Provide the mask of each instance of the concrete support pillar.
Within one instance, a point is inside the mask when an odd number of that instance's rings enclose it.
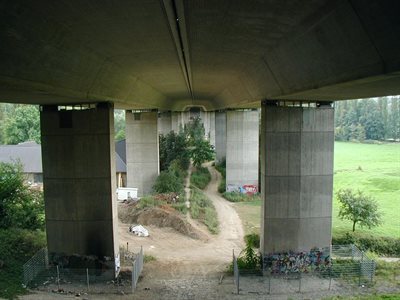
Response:
[[[215,112],[215,144],[216,158],[217,162],[220,162],[226,159],[226,112]]]
[[[175,133],[179,133],[179,132],[182,127],[182,130],[184,125],[183,122],[182,112],[172,112],[171,115],[171,128]]]
[[[308,251],[315,247],[323,248],[331,246],[332,205],[333,173],[334,123],[334,110],[329,104],[325,105],[313,104],[315,107],[279,107],[276,103],[264,102],[262,106],[261,165],[262,196],[261,251],[266,254],[291,251],[295,252]]]
[[[172,119],[171,112],[160,112],[158,116],[158,133],[163,135],[167,135],[172,129]]]
[[[158,151],[159,147],[159,141],[157,127],[157,112],[134,112],[126,111],[126,140],[127,180],[127,186],[130,187],[138,188],[138,195],[142,196],[150,193],[157,177],[159,173],[159,155]]]
[[[256,110],[240,110],[236,111],[226,111],[226,128],[227,132],[226,143],[226,182],[228,191],[238,190],[246,185],[255,186],[258,190],[258,175],[259,141],[259,112]]]
[[[210,123],[209,132],[209,140],[211,145],[215,146],[216,142],[215,135],[216,137],[215,126],[215,112],[208,112],[209,114]]]
[[[59,106],[43,106],[40,114],[45,207],[47,242],[50,259],[57,262],[70,260],[61,257],[76,255],[85,256],[96,256],[103,266],[98,266],[112,277],[118,272],[119,253],[119,246],[117,236],[117,214],[115,194],[116,184],[113,114],[113,106],[108,103],[99,103],[91,108],[83,110],[59,110]],[[82,268],[86,268],[85,261],[81,261]]]

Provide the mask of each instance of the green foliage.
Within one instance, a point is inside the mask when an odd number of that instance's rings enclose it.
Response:
[[[159,206],[163,203],[162,202],[158,200],[151,196],[145,196],[140,199],[140,201],[138,201],[137,208],[139,209],[143,209],[149,207],[154,207]]]
[[[208,140],[197,140],[193,146],[190,151],[190,155],[193,161],[194,166],[199,167],[202,163],[213,160],[214,158],[214,152],[213,148]]]
[[[190,182],[195,186],[200,189],[204,189],[207,186],[211,179],[211,175],[208,169],[209,168],[200,167],[196,167],[196,169],[192,173]]]
[[[356,232],[343,234],[341,233],[333,233],[332,244],[337,245],[355,244],[358,248],[364,251],[370,251],[375,253],[379,255],[400,257],[400,239],[398,238],[383,237],[367,234]]]
[[[40,231],[31,231],[20,229],[0,229],[0,259],[4,261],[4,266],[0,270],[0,298],[13,299],[18,295],[26,293],[26,291],[22,286],[22,265],[35,254],[39,250],[44,247],[45,247],[46,241],[44,232]]]
[[[262,263],[262,259],[261,255],[256,253],[252,244],[252,241],[248,240],[246,240],[246,247],[245,247],[237,258],[238,267],[241,272],[245,271],[252,272],[259,272],[261,269]],[[231,263],[228,267],[228,271],[229,273],[233,273],[233,263]]]
[[[190,200],[190,211],[192,218],[197,219],[204,223],[207,227],[211,233],[216,234],[219,232],[219,227],[218,216],[214,206],[211,200],[200,190],[193,187]]]
[[[398,96],[380,98],[343,101],[338,101],[336,105],[335,116],[335,139],[341,141],[350,141],[355,140],[359,141],[370,140],[398,139],[400,138],[400,112],[399,103],[400,101]]]
[[[390,282],[397,285],[397,287],[400,287],[400,281],[398,280],[398,276],[400,276],[400,261],[394,262],[386,262],[381,260],[377,260],[375,275],[375,280],[378,285],[382,282],[386,283]],[[399,298],[400,300],[400,296],[399,294]]]
[[[246,245],[250,245],[251,247],[256,248],[258,249],[260,246],[260,235],[256,233],[253,233],[245,235],[244,239],[246,243]]]
[[[214,157],[214,151],[209,141],[205,139],[205,130],[202,122],[200,117],[195,117],[192,121],[185,125],[184,133],[185,133],[188,144],[190,151],[190,156],[193,161],[194,166],[198,167],[204,162],[212,160]]]
[[[187,170],[190,162],[190,154],[187,148],[187,143],[184,131],[181,131],[177,134],[172,131],[166,135],[160,135],[159,140],[159,146],[160,168],[162,171],[168,169],[173,161],[179,162],[181,170]]]
[[[224,160],[220,162],[215,165],[216,170],[221,173],[222,178],[219,184],[218,188],[218,192],[222,194],[223,193],[226,191],[226,161],[224,158]]]
[[[355,193],[349,189],[341,189],[336,194],[339,201],[341,205],[339,212],[339,218],[343,219],[347,219],[353,222],[353,226],[352,230],[355,231],[355,227],[357,223],[362,227],[365,226],[369,228],[380,225],[381,223],[381,215],[378,210],[378,206],[376,202],[372,197],[365,195],[359,190]]]
[[[183,185],[179,179],[180,178],[176,177],[174,173],[167,171],[162,171],[158,177],[153,187],[154,191],[158,193],[164,193],[175,192],[179,193],[183,191]]]
[[[149,255],[145,254],[143,258],[144,262],[144,263],[148,263],[154,261],[158,260],[157,259],[155,256],[151,255]]]
[[[114,138],[117,142],[118,141],[125,139],[125,111],[123,110],[114,109],[114,134],[115,134]]]
[[[4,120],[1,126],[2,136],[4,143],[9,144],[16,144],[27,141],[31,140],[40,143],[40,122],[39,111],[37,106],[29,105],[18,105],[13,113],[9,115],[5,116]]]
[[[231,202],[240,202],[253,201],[257,201],[261,200],[260,195],[261,194],[252,194],[254,195],[245,194],[237,192],[224,192],[223,195],[224,198]]]
[[[15,163],[13,164],[0,162],[0,228],[9,228],[13,227],[30,229],[32,230],[44,228],[44,203],[42,192],[30,190],[24,183],[21,164]]]

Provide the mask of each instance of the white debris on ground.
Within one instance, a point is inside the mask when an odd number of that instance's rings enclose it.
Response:
[[[137,236],[144,237],[148,237],[149,235],[149,234],[148,230],[141,225],[135,225],[137,226],[131,225],[129,228],[129,232],[131,232],[137,235]]]

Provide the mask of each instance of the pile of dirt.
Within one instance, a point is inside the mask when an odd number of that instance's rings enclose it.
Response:
[[[194,239],[199,239],[203,238],[202,233],[200,232],[190,224],[178,213],[172,209],[166,209],[161,207],[147,208],[140,210],[135,210],[130,207],[120,207],[119,211],[122,211],[119,214],[120,220],[125,223],[133,224],[150,225],[156,226],[161,228],[164,227],[168,227],[172,228],[178,232]]]

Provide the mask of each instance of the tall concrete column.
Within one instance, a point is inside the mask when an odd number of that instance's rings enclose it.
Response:
[[[182,127],[182,130],[184,125],[183,123],[182,112],[178,112],[176,111],[171,113],[171,128],[175,133],[179,133],[179,132]]]
[[[157,112],[134,112],[126,111],[126,145],[127,149],[126,153],[127,165],[127,186],[130,187],[138,188],[138,195],[141,196],[151,193],[152,188],[159,173],[159,155],[158,151],[159,147],[159,141],[157,127]]]
[[[216,159],[219,163],[220,162],[227,158],[226,157],[226,113],[225,111],[223,112],[215,112],[215,143]]]
[[[171,112],[167,111],[169,112],[163,112],[159,113],[158,118],[158,133],[163,135],[167,135],[172,129],[172,121]]]
[[[262,109],[261,161],[262,198],[261,251],[265,254],[292,251],[296,252],[307,251],[315,247],[323,248],[331,246],[332,205],[333,173],[334,123],[334,111],[330,104],[312,107],[281,107],[272,102],[263,102]]]
[[[256,110],[239,110],[235,111],[226,111],[226,128],[227,132],[226,143],[226,183],[228,191],[237,190],[246,185],[250,185],[258,187],[258,175],[259,141],[259,112]]]
[[[216,141],[215,135],[216,137],[215,126],[215,112],[211,111],[213,112],[209,112],[208,111],[210,120],[209,135],[209,140],[211,145],[215,146]]]
[[[119,246],[117,236],[117,214],[115,194],[116,184],[113,114],[113,106],[108,103],[100,103],[94,108],[83,110],[58,110],[59,106],[43,106],[40,114],[45,207],[47,242],[50,260],[69,261],[60,257],[73,255],[88,256],[95,256],[100,261],[109,268],[100,267],[113,277],[116,270],[115,260],[119,261]],[[82,259],[81,268],[86,268]]]

